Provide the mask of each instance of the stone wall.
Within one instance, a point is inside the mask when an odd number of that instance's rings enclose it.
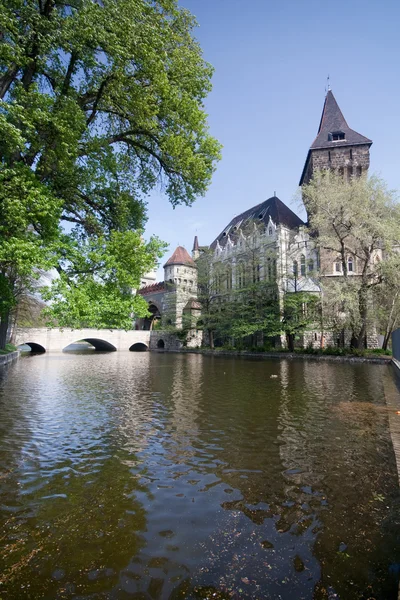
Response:
[[[1,355],[0,356],[0,367],[2,367],[2,366],[10,363],[19,358],[20,352],[18,351],[14,351],[16,352],[10,352],[9,354]]]
[[[193,329],[188,332],[187,339],[185,344],[174,334],[167,331],[159,330],[152,331],[150,337],[150,350],[155,350],[178,351],[184,348],[200,348],[203,343],[203,331]]]

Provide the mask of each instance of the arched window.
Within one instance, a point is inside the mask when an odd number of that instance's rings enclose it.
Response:
[[[259,282],[260,280],[260,274],[261,266],[258,264],[253,264],[253,270],[252,268],[253,274],[253,283]]]
[[[353,272],[354,270],[354,266],[353,259],[350,255],[348,258],[348,262],[347,266],[348,268],[348,272]]]
[[[241,288],[245,287],[245,267],[243,263],[240,263],[238,266],[237,270],[238,278],[238,287]]]
[[[309,273],[312,273],[314,270],[314,262],[311,258],[308,262],[308,269]]]
[[[302,253],[300,260],[301,275],[304,276],[306,275],[306,264],[305,257]]]
[[[226,276],[227,278],[227,289],[230,290],[232,289],[232,269],[230,265],[228,265],[227,270]]]
[[[273,234],[273,230],[271,226],[270,226],[268,230],[268,234],[271,235]]]
[[[295,261],[293,261],[293,272],[294,276],[297,276],[298,274],[298,263],[295,259]]]

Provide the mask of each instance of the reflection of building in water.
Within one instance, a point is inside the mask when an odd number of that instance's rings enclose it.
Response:
[[[170,447],[174,455],[174,459],[180,462],[185,459],[194,455],[197,451],[192,447],[192,443],[199,438],[200,432],[198,421],[199,411],[199,401],[203,392],[202,388],[203,384],[203,363],[204,357],[201,355],[193,354],[186,356],[180,356],[174,363],[172,371],[171,394],[171,413],[169,422],[169,426],[171,430],[171,437],[175,444]]]

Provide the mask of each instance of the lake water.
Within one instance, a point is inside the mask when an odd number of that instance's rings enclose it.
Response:
[[[399,486],[384,394],[385,378],[394,378],[390,366],[323,362],[308,360],[262,360],[159,353],[64,353],[25,357],[0,372],[0,600],[31,599],[223,599],[396,599],[400,567]]]

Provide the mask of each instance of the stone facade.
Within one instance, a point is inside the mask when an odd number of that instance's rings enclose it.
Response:
[[[261,281],[269,282],[281,307],[286,293],[306,292],[321,295],[320,281],[324,278],[341,279],[343,274],[337,263],[337,257],[328,252],[319,253],[314,240],[307,233],[306,224],[277,197],[274,196],[234,217],[209,247],[200,246],[196,235],[191,258],[184,248],[178,247],[164,266],[164,283],[144,287],[139,293],[157,308],[162,324],[182,328],[183,323],[193,326],[192,334],[187,337],[186,344],[193,347],[199,346],[205,341],[193,333],[201,308],[197,301],[197,263],[203,259],[204,251],[212,252],[210,278],[215,296],[228,295],[230,290],[240,288],[252,282]],[[300,186],[308,183],[316,171],[327,169],[335,171],[347,178],[360,176],[369,169],[369,152],[372,141],[351,129],[345,120],[330,89],[326,97],[318,133],[308,152],[301,178]],[[342,332],[340,342],[333,332],[316,331],[306,331],[299,342],[303,346],[324,347],[337,344],[350,345],[350,332]],[[348,255],[349,277],[358,276],[356,257]],[[377,337],[371,329],[367,337],[368,346],[377,347]],[[165,343],[171,348],[178,343],[170,340]],[[382,251],[377,251],[376,260],[382,260]]]

